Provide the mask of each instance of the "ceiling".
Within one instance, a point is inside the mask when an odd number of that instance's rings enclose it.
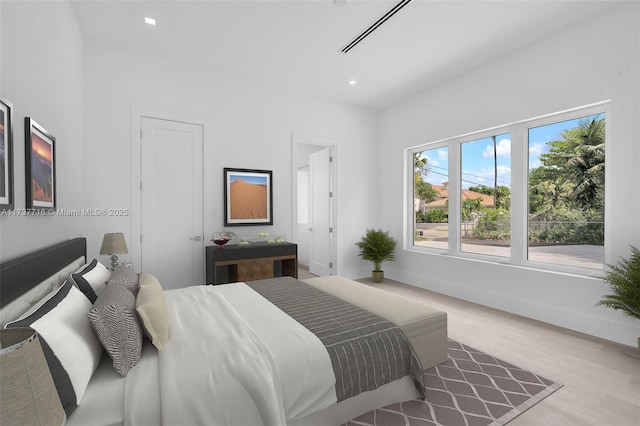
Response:
[[[210,71],[218,78],[231,78],[256,84],[264,84],[300,94],[376,109],[382,108],[471,70],[615,6],[613,1],[480,1],[448,1],[414,0],[392,17],[346,54],[339,50],[394,6],[399,0],[348,0],[344,6],[336,6],[332,0],[245,1],[185,0],[126,1],[72,0],[72,6],[87,44],[96,41]],[[154,27],[142,23],[143,14],[155,18],[158,24]],[[357,80],[357,85],[346,84],[351,79]]]

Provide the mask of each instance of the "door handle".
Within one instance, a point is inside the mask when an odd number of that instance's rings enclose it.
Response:
[[[200,236],[196,236],[189,238],[190,240],[197,241],[201,241],[202,239],[202,237]]]

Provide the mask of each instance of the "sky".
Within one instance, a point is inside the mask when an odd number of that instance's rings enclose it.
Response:
[[[268,181],[267,180],[267,176],[263,175],[256,175],[249,173],[242,172],[240,173],[231,173],[229,176],[229,183],[233,183],[236,179],[240,179],[248,183],[252,184],[263,185],[267,185]]]
[[[468,142],[462,144],[462,188],[483,185],[493,187],[494,183],[494,169],[493,141],[491,137]],[[424,152],[427,156],[430,172],[426,180],[432,184],[440,185],[444,182],[449,180],[448,175],[448,148],[444,147]],[[496,135],[498,171],[498,185],[510,187],[511,177],[510,152],[511,142],[509,134]]]
[[[493,139],[489,137],[468,142],[462,144],[462,187],[466,189],[472,186],[483,185],[493,187],[495,173]],[[578,126],[580,119],[573,119],[529,129],[529,169],[541,166],[540,155],[549,151],[550,147],[547,143],[556,140],[560,140],[562,131]],[[443,147],[425,151],[421,154],[427,157],[430,171],[425,180],[434,185],[439,185],[448,180],[448,147]],[[511,187],[511,135],[507,133],[496,135],[498,185]],[[593,115],[584,118],[591,119],[597,116]]]

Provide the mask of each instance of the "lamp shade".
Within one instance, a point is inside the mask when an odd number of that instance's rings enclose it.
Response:
[[[105,255],[118,254],[128,253],[128,251],[124,237],[123,233],[105,233],[102,244],[100,252],[101,255]]]
[[[66,418],[37,334],[34,329],[28,328],[0,329],[0,425],[61,425],[65,423]]]

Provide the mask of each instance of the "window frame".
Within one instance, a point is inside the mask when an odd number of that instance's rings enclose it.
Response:
[[[597,114],[604,114],[606,118],[605,139],[607,154],[612,150],[610,100],[596,103],[544,115],[411,147],[405,149],[405,212],[403,249],[408,251],[453,256],[461,258],[562,273],[600,278],[604,276],[606,265],[610,263],[611,249],[611,210],[610,205],[611,189],[610,168],[605,166],[605,218],[603,270],[532,261],[528,259],[529,242],[528,237],[529,179],[529,129]],[[462,144],[487,137],[510,132],[511,138],[511,234],[510,257],[496,256],[461,251],[460,223]],[[449,178],[449,225],[448,246],[447,250],[415,245],[414,175],[413,160],[414,154],[448,146]]]

